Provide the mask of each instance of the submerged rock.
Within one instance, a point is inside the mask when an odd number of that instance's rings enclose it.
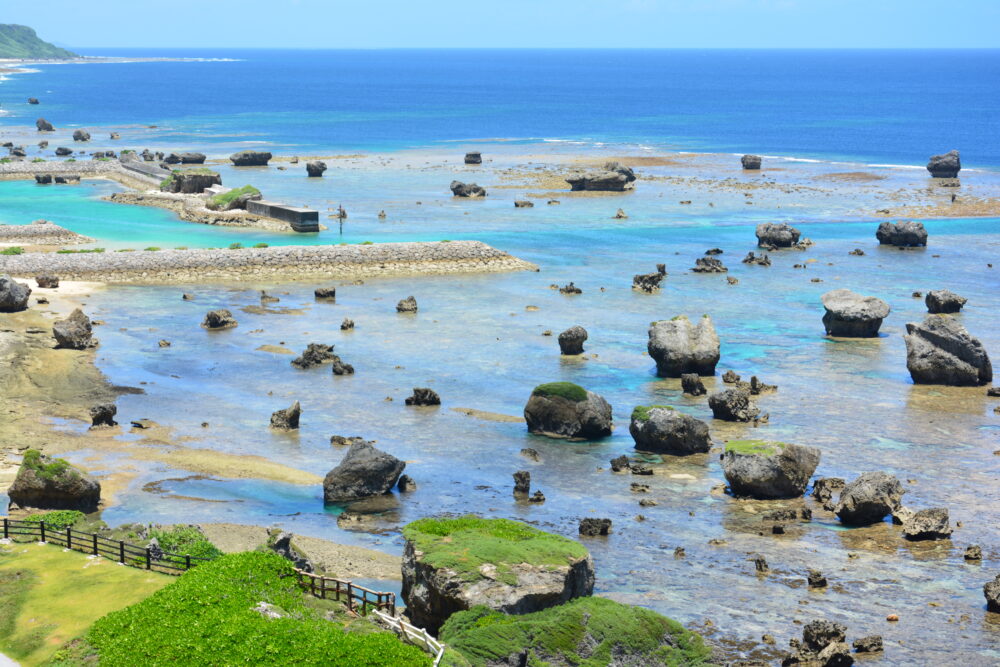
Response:
[[[877,337],[882,321],[890,313],[890,307],[885,301],[871,296],[866,297],[845,289],[838,289],[826,293],[821,297],[825,311],[823,321],[827,334],[836,337]]]
[[[269,152],[248,150],[244,150],[233,154],[229,158],[234,166],[267,166],[273,155]]]
[[[853,646],[856,653],[874,653],[883,651],[883,638],[879,635],[871,635],[856,640],[853,642]]]
[[[402,313],[414,313],[418,312],[418,306],[416,300],[413,296],[408,296],[408,297],[399,301],[396,307],[397,312]]]
[[[602,169],[585,172],[567,177],[566,181],[573,191],[623,191],[633,189],[636,181],[636,177],[632,169],[617,162],[613,161],[606,163]]]
[[[299,401],[295,401],[289,408],[278,410],[273,413],[270,420],[270,427],[274,429],[285,430],[298,430],[300,417],[302,411]]]
[[[880,244],[900,247],[921,246],[926,246],[928,235],[922,223],[912,221],[895,223],[886,221],[881,223],[877,229],[876,236]]]
[[[239,324],[228,309],[220,309],[207,312],[201,327],[211,330],[221,330],[235,327]]]
[[[92,336],[92,321],[77,307],[66,319],[53,321],[53,335],[56,341],[56,348],[82,350],[94,347],[99,343]]]
[[[698,396],[705,395],[707,391],[700,377],[697,373],[686,373],[681,375],[681,384],[683,393],[693,396]]]
[[[635,448],[642,451],[679,456],[708,452],[712,446],[707,423],[680,412],[669,406],[653,406],[637,406],[632,413],[629,431],[635,442]]]
[[[306,350],[302,354],[291,361],[291,365],[297,368],[304,369],[308,369],[325,363],[329,363],[338,357],[333,352],[334,346],[320,343],[309,343]]]
[[[479,198],[488,196],[486,190],[482,187],[475,183],[467,184],[456,180],[451,182],[450,187],[454,197],[471,198]]]
[[[0,275],[0,312],[7,312],[5,313],[18,312],[27,309],[30,295],[32,291],[28,285],[14,281],[8,274]]]
[[[928,292],[925,298],[925,302],[929,313],[935,314],[956,313],[960,311],[967,301],[967,299],[948,290],[933,290]]]
[[[907,367],[915,384],[936,384],[956,386],[979,386],[989,384],[993,377],[991,362],[980,340],[974,337],[953,317],[946,315],[928,315],[922,324],[910,323],[906,324],[907,334],[903,336],[907,351]]]
[[[733,494],[738,497],[748,497],[756,499],[769,499],[792,498],[802,496],[820,460],[821,454],[818,448],[787,443],[758,440],[729,441],[722,456],[722,467]]]
[[[728,270],[718,258],[709,256],[696,258],[695,267],[692,268],[692,272],[699,273],[726,273]]]
[[[483,519],[468,516],[457,518],[427,518],[411,523],[402,529],[406,540],[402,568],[402,596],[412,623],[436,633],[443,622],[454,613],[480,605],[508,614],[526,614],[563,604],[574,598],[592,595],[594,582],[593,563],[586,549],[578,543],[563,537],[543,532],[525,524],[504,519]]]
[[[746,264],[764,266],[771,266],[771,260],[767,254],[757,255],[751,251],[743,258],[742,263]]]
[[[574,326],[559,334],[558,338],[561,354],[566,355],[579,355],[584,352],[583,343],[587,340],[588,336],[587,332],[582,326]]]
[[[77,510],[91,512],[96,510],[100,501],[101,487],[100,483],[79,469],[62,459],[52,459],[33,449],[29,449],[25,453],[20,467],[13,483],[7,491],[10,501],[22,508],[55,509]]]
[[[910,540],[937,540],[950,538],[952,531],[949,520],[948,510],[944,508],[934,508],[917,511],[903,525],[904,537]]]
[[[845,486],[836,505],[834,510],[842,522],[849,525],[867,525],[879,522],[899,508],[905,491],[900,483],[894,476],[881,472],[866,472]]]
[[[960,156],[959,151],[953,150],[947,153],[931,156],[927,165],[927,169],[933,178],[956,178],[961,169]]]
[[[612,409],[604,398],[577,385],[565,381],[538,385],[533,391],[524,409],[524,415],[529,432],[552,437],[595,439],[610,435],[612,428]]]
[[[339,328],[343,331],[347,331],[355,329],[355,324],[353,320],[349,318],[344,318]]]
[[[663,320],[651,323],[648,333],[649,338],[647,349],[650,356],[655,360],[657,367],[657,375],[661,377],[679,377],[686,373],[696,373],[700,375],[714,375],[716,366],[720,357],[720,343],[709,315],[704,315],[695,325],[684,315],[680,315],[668,320]]]
[[[774,248],[789,248],[797,244],[801,234],[799,230],[786,223],[759,223],[756,228],[756,236],[758,240],[758,245],[769,249]]]
[[[429,388],[414,388],[412,396],[405,398],[405,404],[409,406],[435,406],[441,404],[441,400],[437,392]]]
[[[741,165],[744,170],[758,170],[761,168],[762,160],[760,156],[749,154],[741,156]]]
[[[656,272],[645,274],[638,274],[633,276],[632,288],[648,293],[652,293],[660,289],[661,283],[667,274],[665,264],[658,264]]]
[[[723,390],[710,395],[707,402],[713,413],[714,418],[725,421],[742,422],[752,421],[759,416],[760,411],[756,404],[750,397],[749,392],[741,388]]]
[[[324,499],[325,503],[343,503],[389,493],[396,484],[407,464],[395,457],[374,447],[370,443],[353,443],[338,466],[331,470],[326,476],[323,483]]]

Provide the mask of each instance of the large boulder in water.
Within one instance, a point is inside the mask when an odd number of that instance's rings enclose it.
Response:
[[[922,324],[908,323],[904,339],[907,351],[907,367],[915,384],[936,384],[956,386],[977,386],[989,384],[993,377],[991,362],[980,340],[971,336],[961,324],[949,315],[928,315]]]
[[[454,197],[472,198],[487,197],[487,191],[482,187],[474,183],[467,184],[456,180],[451,182],[450,187]]]
[[[228,309],[219,309],[207,312],[205,318],[202,323],[201,327],[211,330],[222,330],[235,327],[239,324]]]
[[[65,319],[53,322],[53,335],[56,341],[56,348],[82,350],[98,345],[98,341],[92,337],[92,322],[78,307]]]
[[[248,150],[244,150],[233,154],[229,158],[234,166],[267,166],[273,155],[269,152]]]
[[[949,518],[949,514],[947,508],[931,508],[917,511],[904,522],[903,527],[904,538],[913,541],[949,539],[952,533]]]
[[[85,142],[90,141],[91,135],[87,131],[80,129],[75,130],[72,137],[74,141],[79,142]]]
[[[328,473],[323,481],[324,503],[340,503],[353,501],[389,493],[396,484],[406,465],[403,461],[374,447],[371,443],[362,441],[352,444],[340,464]]]
[[[787,443],[758,440],[729,441],[722,456],[723,471],[734,496],[761,499],[771,499],[790,498],[802,496],[820,460],[821,453],[818,448]]]
[[[799,241],[800,235],[800,231],[786,223],[759,223],[756,228],[756,236],[758,240],[758,245],[767,248],[786,248],[794,246]]]
[[[306,350],[302,354],[291,361],[291,364],[297,368],[303,369],[307,369],[327,363],[331,363],[338,357],[333,352],[334,346],[320,343],[309,343]]]
[[[297,430],[299,427],[300,417],[302,412],[300,402],[296,401],[288,408],[284,409],[280,409],[271,414],[270,425],[271,429],[286,430]]]
[[[956,313],[960,311],[967,301],[967,299],[946,289],[929,291],[925,298],[925,303],[928,309],[928,312],[933,314]]]
[[[477,165],[482,164],[482,157],[480,152],[476,151],[477,152],[466,152],[464,159],[464,164],[471,165]]]
[[[669,406],[655,406],[637,406],[632,413],[629,431],[635,442],[635,449],[642,451],[679,456],[708,452],[712,446],[707,423],[680,412]]]
[[[845,486],[835,506],[834,510],[842,522],[849,525],[868,525],[882,521],[886,516],[896,511],[900,506],[902,497],[905,491],[900,483],[894,476],[881,472],[866,472]]]
[[[534,390],[524,409],[524,414],[529,432],[552,437],[595,439],[610,435],[612,428],[612,409],[604,398],[577,385],[565,381],[538,385]]]
[[[876,237],[881,245],[891,245],[899,247],[926,246],[928,235],[923,223],[910,221],[904,222],[886,222],[879,223],[876,233]]]
[[[508,614],[527,614],[566,603],[573,598],[591,596],[595,579],[593,563],[587,550],[577,542],[509,519],[483,519],[472,515],[454,518],[424,518],[409,524],[402,530],[405,541],[402,569],[402,596],[412,622],[434,633],[454,613],[480,605]]]
[[[5,274],[0,276],[0,312],[18,312],[27,309],[28,305],[28,300],[32,291],[28,285],[14,281],[10,276]]]
[[[684,314],[668,320],[653,322],[648,331],[649,339],[647,349],[650,356],[655,360],[657,367],[657,375],[661,377],[679,377],[683,374],[688,373],[710,376],[715,374],[715,369],[720,357],[720,343],[710,316],[705,315],[694,325]]]
[[[37,131],[42,132],[54,132],[54,127],[50,122],[43,118],[36,119],[36,125]]]
[[[584,351],[583,345],[588,337],[588,333],[583,327],[576,325],[560,333],[558,337],[558,341],[562,355],[581,355]]]
[[[826,293],[821,297],[825,311],[823,321],[827,334],[836,337],[877,337],[882,321],[890,313],[890,307],[885,301],[871,296],[866,297],[846,289],[838,289]]]
[[[623,191],[633,189],[636,177],[632,169],[615,161],[611,161],[605,164],[601,170],[593,170],[565,178],[573,191]]]
[[[180,153],[171,153],[162,160],[168,164],[202,164],[205,162],[206,158],[205,154],[194,152],[184,152]]]
[[[756,404],[751,398],[750,392],[746,389],[739,387],[733,389],[729,389],[711,394],[708,399],[709,406],[713,413],[714,418],[725,421],[742,422],[749,422],[758,417],[760,411]]]
[[[319,161],[310,161],[306,163],[307,177],[315,178],[322,177],[324,172],[327,170],[327,166],[325,162]]]
[[[952,150],[947,153],[931,156],[927,165],[927,169],[933,178],[956,178],[961,168],[960,155],[958,150]]]
[[[62,459],[52,459],[31,448],[25,454],[14,482],[7,491],[10,501],[23,508],[28,507],[43,509],[68,509],[88,512],[95,511],[100,500],[101,485],[88,475]]]
[[[741,165],[744,170],[759,170],[761,167],[762,159],[759,155],[746,154],[741,157]]]
[[[185,170],[174,170],[171,175],[161,183],[160,188],[163,192],[187,194],[198,194],[215,185],[221,185],[222,181],[219,173],[204,168]]]

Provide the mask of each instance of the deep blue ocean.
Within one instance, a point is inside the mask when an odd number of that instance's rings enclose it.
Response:
[[[1000,168],[1000,50],[328,50],[101,50],[84,55],[188,57],[201,61],[86,65],[40,65],[45,74],[16,76],[0,85],[1,124],[31,124],[40,113],[58,126],[154,124],[170,129],[173,140],[200,144],[263,141],[280,150],[370,151],[432,146],[442,142],[490,139],[642,144],[659,149],[706,152],[748,152],[830,160],[923,165],[930,154],[958,148],[966,167]],[[24,104],[27,96],[44,98],[41,108]]]

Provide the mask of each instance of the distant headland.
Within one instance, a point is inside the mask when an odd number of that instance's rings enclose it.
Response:
[[[0,58],[9,59],[69,59],[79,57],[75,53],[56,46],[39,38],[34,29],[27,26],[12,24],[0,24]]]

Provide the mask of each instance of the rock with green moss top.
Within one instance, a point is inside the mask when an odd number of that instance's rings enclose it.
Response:
[[[174,170],[168,178],[161,182],[160,188],[163,192],[187,194],[200,194],[213,185],[221,185],[222,181],[219,174],[206,168],[195,168],[184,170]]]
[[[680,412],[669,406],[638,406],[633,411],[629,430],[635,442],[635,449],[643,451],[680,456],[708,452],[712,446],[707,423]]]
[[[262,194],[257,188],[251,185],[247,185],[240,188],[235,188],[209,198],[206,207],[212,210],[246,210],[248,201],[258,201],[262,199]]]
[[[564,438],[597,439],[611,434],[612,427],[612,409],[604,398],[577,385],[565,381],[540,385],[535,388],[525,407],[524,412],[529,432],[551,437]]]
[[[544,532],[526,524],[505,519],[488,519],[467,515],[454,518],[424,518],[409,524],[402,531],[406,540],[402,569],[402,596],[407,606],[407,612],[413,622],[435,633],[451,614],[479,605],[508,614],[527,614],[559,605],[575,598],[593,594],[594,568],[589,553],[581,544],[564,537]]]
[[[818,448],[787,443],[758,440],[729,441],[722,456],[722,468],[734,496],[758,499],[774,499],[798,497],[803,495],[810,479],[819,463],[821,454]]]
[[[475,667],[502,665],[577,665],[591,667],[602,665],[629,666],[677,666],[692,667],[715,664],[711,650],[698,635],[683,628],[680,623],[645,608],[626,605],[603,598],[588,597],[577,599],[557,607],[521,616],[510,616],[481,606],[453,615],[441,629],[440,639],[461,654]]]
[[[80,510],[85,512],[96,511],[100,499],[101,486],[98,482],[63,459],[52,459],[30,448],[25,454],[14,482],[7,492],[11,502],[23,508]]]
[[[678,377],[686,373],[695,373],[706,376],[714,375],[716,366],[720,358],[720,343],[710,316],[705,315],[695,324],[686,316],[680,315],[671,319],[651,323],[649,330],[648,353],[655,360],[657,367],[657,375],[661,377]]]

